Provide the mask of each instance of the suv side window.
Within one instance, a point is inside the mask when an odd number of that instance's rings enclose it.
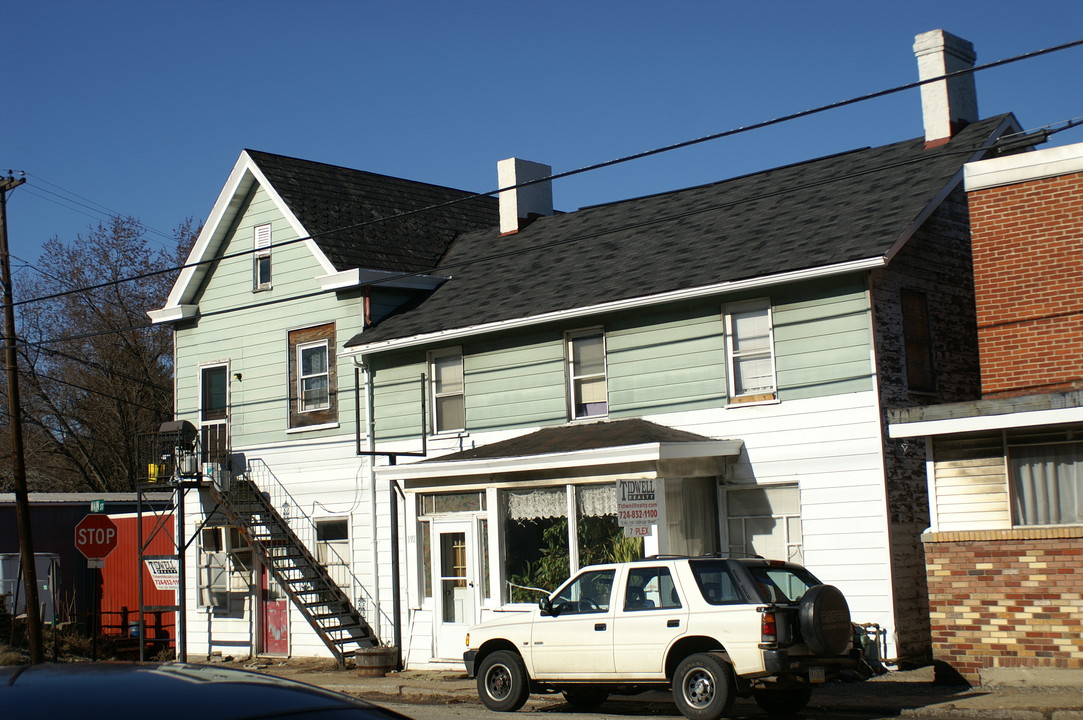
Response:
[[[556,614],[563,615],[605,612],[609,610],[614,576],[614,569],[584,572],[576,578],[553,598],[552,604]]]
[[[668,567],[637,567],[630,570],[626,588],[624,609],[628,611],[681,608],[682,604]]]
[[[750,567],[749,571],[755,580],[764,600],[771,602],[798,602],[811,587],[821,584],[818,580],[805,570],[792,570],[788,568],[762,567]]]
[[[748,602],[737,585],[725,564],[719,561],[690,562],[692,571],[704,599],[711,605],[739,604]]]

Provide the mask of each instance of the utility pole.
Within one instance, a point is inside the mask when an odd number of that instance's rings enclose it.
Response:
[[[25,587],[27,628],[30,664],[44,663],[44,653],[35,557],[32,538],[30,510],[26,478],[18,378],[15,322],[7,229],[6,206],[7,192],[26,182],[23,178],[17,179],[10,176],[0,179],[0,281],[2,288],[4,331],[4,353],[8,391],[8,416],[11,441],[12,469],[15,489],[17,522],[20,541],[22,571]]]

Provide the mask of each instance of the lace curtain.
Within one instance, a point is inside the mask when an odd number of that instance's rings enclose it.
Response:
[[[567,496],[565,487],[506,490],[501,493],[506,518],[514,520],[566,517],[567,512]],[[581,485],[575,487],[576,501],[579,517],[612,515],[616,514],[616,492],[614,484],[607,483],[602,485]]]
[[[561,487],[549,488],[505,490],[501,494],[506,518],[513,520],[527,520],[532,519],[565,517],[567,513],[567,498],[565,488]]]

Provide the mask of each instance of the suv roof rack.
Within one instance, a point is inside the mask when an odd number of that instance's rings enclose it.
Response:
[[[664,560],[706,558],[766,559],[760,555],[754,555],[743,553],[720,552],[705,553],[697,556],[678,554],[659,554],[647,556],[634,560],[636,562]]]

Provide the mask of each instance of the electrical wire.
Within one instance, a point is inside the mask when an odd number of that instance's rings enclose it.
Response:
[[[904,84],[759,122],[601,162],[481,193],[469,194],[459,198],[395,214],[273,244],[271,248],[282,247],[322,237],[408,217],[512,190],[561,179],[672,151],[814,115],[947,80],[1073,48],[1083,45],[1081,39],[975,66],[946,74]],[[122,282],[132,282],[167,273],[176,272],[224,260],[254,254],[255,248],[231,254],[104,283],[62,293],[14,302],[14,306],[61,296],[65,294],[103,288]],[[396,278],[386,278],[366,283],[373,286]],[[411,277],[427,273],[408,273],[400,277]]]
[[[596,239],[603,236],[627,232],[700,214],[769,198],[789,193],[864,176],[912,164],[917,164],[950,155],[971,155],[991,148],[980,145],[974,145],[939,153],[935,156],[915,158],[897,163],[877,166],[857,172],[816,181],[777,189],[769,192],[664,215],[655,215],[648,219],[532,246],[528,249],[520,249],[494,253],[481,257],[443,265],[436,269],[441,272],[479,263],[488,262],[529,252],[539,252],[582,241]],[[206,318],[230,314],[318,297],[326,294],[321,289],[312,292],[250,303],[201,313],[200,318]],[[150,322],[113,331],[100,331],[39,341],[41,345],[85,339],[115,332],[153,328],[155,324]],[[406,272],[375,280],[364,285],[377,285],[427,274],[422,272]],[[215,257],[215,262],[252,254],[247,250]],[[16,301],[15,305],[66,295],[68,291],[32,300]],[[111,282],[91,288],[97,290],[115,283]],[[296,241],[291,239],[282,244],[288,244]],[[160,274],[156,271],[149,276]]]

